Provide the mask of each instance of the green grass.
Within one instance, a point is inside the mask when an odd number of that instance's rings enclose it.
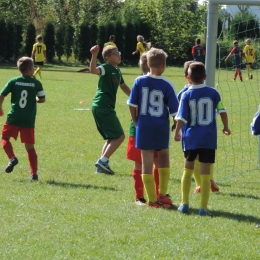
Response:
[[[2,150],[0,160],[1,174],[0,195],[0,242],[0,259],[9,259],[162,259],[259,259],[260,255],[259,243],[260,239],[260,229],[254,227],[260,222],[259,211],[260,190],[257,149],[257,139],[250,135],[249,123],[258,106],[257,93],[257,74],[252,82],[246,82],[241,85],[229,81],[233,76],[233,71],[221,71],[218,89],[223,97],[224,104],[228,110],[232,135],[228,137],[222,135],[219,126],[219,146],[215,178],[219,181],[221,193],[210,195],[209,207],[215,216],[211,218],[197,216],[200,197],[192,193],[190,197],[191,214],[187,215],[180,214],[175,210],[169,211],[135,206],[134,201],[134,191],[131,173],[133,163],[125,159],[127,139],[111,158],[111,166],[116,172],[116,176],[96,175],[94,164],[100,154],[104,142],[97,131],[91,111],[74,109],[81,108],[90,108],[97,84],[97,76],[86,73],[76,73],[77,68],[54,66],[44,66],[42,82],[46,93],[46,104],[39,104],[36,125],[36,149],[39,161],[39,183],[30,183],[28,162],[26,152],[19,139],[13,143],[19,163],[11,174],[6,174],[4,170],[8,160]],[[171,142],[171,176],[169,186],[169,192],[178,206],[181,199],[180,186],[183,164],[183,156],[180,143]],[[119,89],[116,110],[128,137],[130,115],[126,103],[127,97]],[[174,83],[178,92],[186,84],[182,68],[167,68],[165,76]],[[13,67],[0,67],[0,86],[4,85],[9,78],[18,75],[17,69]],[[125,81],[130,87],[135,77],[141,73],[138,68],[121,68]],[[0,118],[2,127],[10,106],[10,96],[4,102],[5,117]],[[79,104],[82,99],[87,104]],[[238,169],[233,169],[239,162]]]

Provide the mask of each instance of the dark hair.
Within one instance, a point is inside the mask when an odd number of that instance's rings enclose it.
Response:
[[[109,41],[114,41],[115,39],[115,35],[110,35],[109,37]]]
[[[196,41],[197,44],[200,44],[201,42],[200,38],[197,38]]]
[[[184,63],[184,75],[187,76],[188,76],[188,69],[191,63],[195,62],[193,61],[188,61]]]
[[[17,66],[19,70],[22,74],[26,74],[28,72],[31,67],[33,67],[33,59],[28,57],[24,57],[20,58],[17,62]]]
[[[238,41],[236,39],[235,41],[234,39],[233,44],[238,45]]]
[[[194,62],[190,64],[188,70],[188,75],[190,78],[192,82],[192,83],[199,84],[202,82],[206,74],[206,72],[205,65],[201,62]]]

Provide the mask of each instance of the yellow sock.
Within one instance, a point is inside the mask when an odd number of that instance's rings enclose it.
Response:
[[[194,178],[196,183],[196,187],[199,187],[201,185],[200,176],[200,162],[197,160],[195,160],[194,168],[193,175],[194,173]]]
[[[214,180],[213,177],[214,164],[212,163],[210,167],[210,179],[213,180]]]
[[[41,77],[41,69],[40,67],[38,72],[40,79]]]
[[[202,174],[200,175],[201,181],[200,191],[201,195],[201,208],[205,210],[207,210],[208,200],[209,200],[210,188],[210,175],[208,174]]]
[[[37,72],[38,74],[39,68],[39,66],[35,71],[33,75],[34,76],[36,76]]]
[[[142,178],[146,192],[148,199],[149,202],[156,202],[157,200],[155,190],[154,179],[153,174],[142,174]]]
[[[189,202],[189,197],[191,184],[191,180],[193,172],[193,170],[185,168],[184,167],[183,174],[181,182],[182,199],[182,204],[188,204]]]
[[[170,171],[170,169],[168,168],[158,168],[159,178],[159,193],[163,195],[164,196],[166,195],[168,186]]]

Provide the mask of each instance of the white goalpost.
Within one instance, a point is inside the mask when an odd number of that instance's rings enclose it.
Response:
[[[217,161],[215,169],[217,173],[216,180],[221,182],[225,180],[249,171],[258,169],[260,166],[260,147],[258,144],[260,140],[251,136],[250,127],[250,121],[256,111],[260,101],[258,91],[260,88],[260,76],[256,73],[253,81],[249,81],[238,84],[233,82],[231,83],[228,82],[229,74],[224,81],[221,81],[219,87],[219,81],[216,85],[216,63],[217,61],[218,33],[219,5],[234,5],[259,6],[260,11],[260,0],[208,0],[207,21],[206,48],[206,55],[205,64],[207,73],[206,84],[213,87],[217,86],[218,90],[223,98],[224,105],[228,104],[227,110],[231,129],[231,138],[219,136],[219,142],[217,156]],[[218,161],[224,162],[224,166],[218,166]],[[232,73],[227,71],[220,73]],[[260,42],[259,37],[256,41]],[[230,45],[230,50],[233,48]],[[237,97],[233,94],[236,93]],[[250,157],[248,154],[250,151]]]

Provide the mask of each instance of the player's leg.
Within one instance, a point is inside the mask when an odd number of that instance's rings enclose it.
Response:
[[[213,176],[214,168],[214,164],[211,164],[210,169],[210,177],[211,191],[214,192],[219,192],[219,188],[216,182],[214,181]]]
[[[184,152],[184,158],[185,156],[183,175],[181,181],[181,186],[182,200],[181,204],[178,209],[181,213],[188,213],[189,209],[189,198],[191,183],[192,175],[194,171],[194,168],[195,160],[197,156],[197,151],[195,150],[189,150]]]
[[[198,157],[197,157],[194,164],[194,168],[193,173],[196,185],[195,191],[193,192],[197,193],[200,193],[200,182],[201,184],[200,179],[200,164],[198,160]]]
[[[30,175],[32,180],[38,180],[38,157],[36,153],[36,151],[34,147],[35,140],[34,135],[34,128],[21,128],[20,132],[21,142],[24,143],[28,158],[30,169]]]
[[[215,150],[209,149],[198,149],[200,150],[199,155],[199,160],[201,164],[201,191],[200,189],[201,197],[201,204],[200,209],[198,214],[201,216],[211,215],[210,214],[207,209],[207,207],[209,199],[210,187],[210,170],[211,166],[215,161]]]
[[[237,69],[239,77],[241,82],[243,81],[242,74],[240,67],[237,68]]]
[[[136,204],[142,206],[142,205],[146,205],[146,202],[144,198],[144,187],[142,179],[142,165],[141,154],[141,150],[135,147],[135,143],[136,139],[134,136],[129,136],[128,141],[126,159],[134,161],[134,167],[132,171],[132,176],[134,185],[135,193],[135,198]]]
[[[12,145],[10,141],[10,139],[11,137],[15,139],[16,141],[19,131],[19,127],[13,126],[6,123],[5,123],[3,127],[2,134],[1,143],[2,141],[2,146],[4,150],[10,161],[9,162],[5,170],[7,173],[11,173],[13,170],[14,166],[18,164],[18,160],[14,153]]]
[[[250,79],[250,64],[248,63],[246,63],[247,72],[248,76],[246,79],[246,80]]]
[[[153,162],[154,166],[153,173],[154,177],[155,189],[156,193],[156,197],[158,197],[159,193],[159,180],[158,165],[158,155],[156,151],[154,153],[154,158]]]
[[[159,151],[157,151],[158,157],[158,163],[159,183],[159,190],[158,201],[162,203],[172,205],[172,202],[170,198],[167,194],[169,179],[170,174],[169,161],[169,149],[167,148],[168,149],[163,149]]]
[[[142,177],[145,189],[147,194],[148,200],[148,206],[159,208],[168,208],[171,206],[166,204],[160,203],[157,199],[155,189],[154,178],[152,172],[153,174],[153,166],[154,150],[141,150],[142,160]]]
[[[125,138],[124,132],[119,120],[117,117],[115,112],[113,108],[104,108],[92,107],[92,111],[96,124],[97,128],[99,132],[105,140],[107,140],[105,144],[102,149],[102,153],[101,156],[95,165],[106,173],[109,174],[114,174],[114,171],[110,169],[108,162],[113,153],[117,150],[120,145],[121,145]]]

